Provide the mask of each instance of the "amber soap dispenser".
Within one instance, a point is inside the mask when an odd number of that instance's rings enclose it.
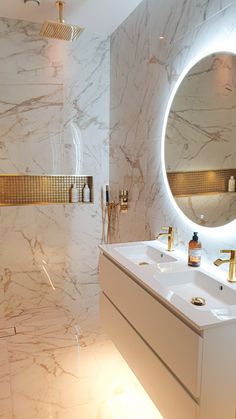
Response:
[[[189,243],[188,250],[188,265],[194,267],[198,267],[200,266],[201,258],[201,247],[202,249],[201,243],[198,238],[198,233],[196,232],[194,232],[192,239]]]

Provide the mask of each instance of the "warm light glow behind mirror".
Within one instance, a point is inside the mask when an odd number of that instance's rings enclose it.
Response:
[[[198,171],[209,169],[206,181],[214,184],[216,177],[215,169],[221,169],[220,165],[223,160],[223,168],[231,169],[232,164],[236,169],[235,141],[235,137],[232,129],[232,138],[235,143],[229,144],[229,152],[226,151],[226,159],[224,159],[222,152],[230,142],[226,135],[231,135],[231,133],[226,133],[230,122],[235,120],[234,115],[230,115],[222,111],[221,114],[229,119],[225,123],[227,129],[218,132],[219,138],[217,136],[217,132],[212,131],[214,124],[220,123],[215,117],[210,109],[202,128],[199,122],[190,125],[188,118],[184,119],[186,111],[188,117],[191,119],[194,109],[194,97],[200,95],[198,85],[199,70],[198,63],[202,62],[202,73],[208,74],[209,69],[208,66],[212,64],[210,68],[211,74],[216,78],[211,82],[217,86],[212,97],[222,95],[223,99],[231,93],[232,87],[235,88],[235,76],[233,79],[231,73],[232,61],[235,65],[235,75],[236,73],[236,57],[233,52],[229,51],[223,52],[217,50],[214,54],[207,52],[201,56],[197,57],[187,66],[179,78],[171,94],[166,111],[163,127],[161,156],[162,162],[162,172],[165,185],[172,204],[180,217],[190,224],[192,228],[196,228],[196,223],[201,225],[203,229],[208,226],[213,227],[219,231],[221,228],[235,224],[235,211],[233,214],[226,214],[224,221],[217,224],[218,220],[215,210],[217,205],[213,204],[213,210],[216,220],[213,220],[208,223],[209,213],[208,195],[206,205],[203,196],[185,197],[179,199],[187,203],[191,202],[190,209],[193,202],[199,204],[195,211],[200,213],[195,217],[194,211],[182,211],[172,194],[167,177],[166,170],[186,174],[189,170]],[[175,142],[172,161],[166,161],[166,143],[169,132],[168,127],[170,112],[172,112],[173,121],[173,127],[178,129],[183,119],[184,132],[180,134],[183,141],[180,145],[176,140],[177,135],[173,136]],[[181,106],[178,113],[172,108],[176,98],[181,90],[181,85],[185,77],[189,85],[190,93],[186,97],[182,96],[179,102]],[[210,155],[214,153],[214,148],[210,149],[211,142],[215,145],[216,151],[219,147],[219,154],[216,158],[215,167],[212,162],[208,168],[210,158],[206,157],[206,150],[208,146]],[[184,155],[184,148],[188,148],[188,138],[194,131],[197,133],[196,138],[192,137],[192,142],[196,148],[191,155],[191,153]],[[224,207],[222,213],[226,212],[225,198],[229,199],[234,199],[234,204],[236,204],[236,194],[232,194],[226,193],[221,200]],[[175,162],[176,157],[179,152],[179,159],[182,158],[183,170],[179,170],[179,160]],[[192,72],[192,79],[198,80],[190,86],[191,76],[189,79],[187,74]],[[200,135],[204,144],[200,144],[200,153],[197,148],[201,140]],[[209,198],[216,203],[216,195]],[[201,154],[201,145],[203,146],[203,157],[197,155]],[[232,102],[230,105],[230,110],[236,107]],[[210,135],[205,142],[204,134]],[[196,119],[202,112],[196,112]],[[200,107],[204,108],[204,103],[200,103]],[[228,206],[232,208],[236,206],[231,204]],[[194,167],[194,158],[197,163]],[[205,88],[201,87],[203,92]],[[207,62],[208,59],[212,61]]]

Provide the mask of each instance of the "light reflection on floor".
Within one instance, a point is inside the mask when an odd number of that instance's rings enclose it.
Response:
[[[113,344],[99,327],[88,330],[83,329],[79,343],[75,338],[75,330],[74,326],[70,328],[58,310],[45,309],[41,312],[33,311],[19,318],[17,327],[18,333],[5,339],[0,339],[0,419],[161,419],[161,416],[134,375]]]

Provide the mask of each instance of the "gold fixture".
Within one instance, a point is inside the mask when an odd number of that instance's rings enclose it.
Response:
[[[128,210],[128,191],[126,190],[120,190],[119,196],[120,210],[122,212],[126,213]]]
[[[168,226],[170,227],[164,227],[161,229],[166,230],[167,230],[167,232],[163,232],[159,233],[156,237],[156,239],[158,239],[163,236],[167,236],[168,238],[168,251],[173,251],[174,249],[174,230],[172,226]]]
[[[76,25],[72,25],[68,24],[65,23],[63,14],[64,10],[64,6],[65,2],[60,0],[55,3],[58,8],[59,12],[59,17],[58,22],[52,21],[46,21],[44,22],[40,32],[40,36],[46,37],[54,39],[69,41],[73,41],[77,39],[84,30],[84,28],[82,28]]]
[[[111,241],[111,219],[113,210],[120,204],[113,201],[106,203],[107,213],[107,243],[108,245]]]
[[[223,259],[219,258],[213,262],[217,267],[224,263],[229,263],[228,281],[232,283],[235,283],[236,281],[236,250],[222,250],[219,252],[224,253],[230,253],[230,258],[228,259]]]
[[[13,175],[0,175],[0,206],[15,205],[23,205],[34,204],[36,205],[54,203],[70,203],[70,192],[72,184],[75,184],[79,191],[79,202],[82,202],[82,191],[85,184],[87,183],[90,189],[92,195],[93,189],[93,177],[89,176],[79,176],[73,175],[69,176],[65,175],[17,175],[11,174]],[[91,195],[91,203],[93,199]]]
[[[200,297],[194,297],[191,299],[191,303],[194,305],[198,306],[202,306],[206,304],[206,302],[204,298]]]

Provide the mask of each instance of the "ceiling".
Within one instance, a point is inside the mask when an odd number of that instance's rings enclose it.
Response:
[[[110,34],[123,22],[142,0],[65,0],[65,21],[72,24],[77,24],[85,28],[90,31],[99,33]],[[0,3],[0,17],[5,17],[26,20],[36,22],[42,22],[45,20],[57,20],[57,10],[55,6],[55,0],[41,0],[41,5],[37,7],[36,3],[30,2],[24,4],[24,0],[2,0]]]

